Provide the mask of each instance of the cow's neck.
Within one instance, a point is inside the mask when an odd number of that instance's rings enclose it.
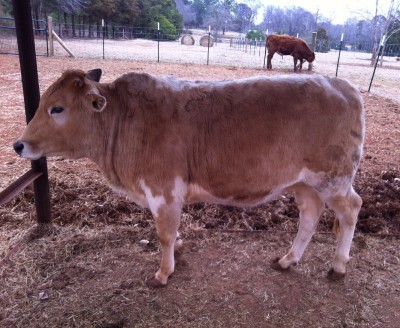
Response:
[[[93,128],[93,136],[96,140],[97,147],[89,150],[90,159],[97,164],[110,184],[117,188],[124,188],[122,181],[126,181],[125,173],[128,169],[131,181],[133,176],[140,177],[141,166],[138,160],[143,149],[141,149],[142,129],[135,129],[135,125],[132,119],[134,113],[129,113],[133,106],[127,106],[125,98],[120,96],[117,90],[110,91],[110,85],[102,85],[100,92],[107,100],[107,105],[103,112],[97,114]]]

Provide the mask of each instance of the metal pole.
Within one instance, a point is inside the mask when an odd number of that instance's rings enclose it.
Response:
[[[160,46],[159,48],[160,42],[160,26],[158,21],[158,29],[157,33],[158,47],[158,62],[159,64],[160,52]]]
[[[46,42],[46,44],[47,57],[49,57],[49,35],[48,31],[49,31],[47,23],[44,19],[43,21],[45,25]]]
[[[211,34],[210,29],[210,25],[209,27],[208,40],[208,44],[207,59],[207,65],[209,65],[209,54],[210,42]]]
[[[104,45],[105,47],[104,43],[105,37],[105,32],[104,19],[102,19],[102,29],[103,39],[102,37],[103,41],[103,59],[105,59],[105,52]]]
[[[376,59],[373,72],[369,86],[368,91],[369,93],[370,91],[374,77],[378,61],[379,61],[379,57],[383,48],[384,43],[386,35],[384,35],[382,39],[382,41],[378,50],[378,54]]]
[[[39,104],[40,96],[36,57],[32,21],[30,1],[20,0],[13,0],[13,7],[15,22],[21,72],[26,118],[28,123],[33,117]],[[46,158],[42,157],[39,160],[31,161],[32,169],[38,172],[44,172],[34,182],[34,197],[36,208],[37,219],[38,223],[50,223],[51,219],[50,194],[49,187],[47,165]]]
[[[342,47],[343,39],[343,34],[342,32],[341,38],[339,51],[337,63],[336,74],[335,76],[337,77],[339,64],[341,51]]]
[[[265,47],[264,60],[263,69],[265,69],[265,65],[267,53],[267,37],[266,35],[265,43]]]

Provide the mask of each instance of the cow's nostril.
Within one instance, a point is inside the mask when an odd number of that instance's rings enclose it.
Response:
[[[24,148],[24,144],[22,142],[18,141],[14,143],[13,146],[13,147],[17,154],[21,155]]]

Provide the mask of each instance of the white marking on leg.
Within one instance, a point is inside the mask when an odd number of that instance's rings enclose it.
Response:
[[[300,260],[304,252],[312,237],[320,216],[324,209],[325,205],[316,192],[310,188],[306,187],[303,187],[296,190],[296,199],[300,212],[300,218],[299,229],[293,244],[289,252],[278,261],[282,268],[288,268],[290,265],[295,264]]]
[[[148,205],[150,209],[154,216],[158,216],[158,211],[161,206],[166,204],[166,202],[164,196],[154,196],[150,188],[145,184],[144,180],[140,180],[140,185],[142,189],[145,194],[148,201]]]
[[[181,177],[179,177],[179,176],[175,178],[174,185],[174,189],[172,190],[173,202],[183,204],[188,190],[188,186]]]
[[[148,199],[150,208],[152,211],[156,221],[157,232],[161,247],[162,256],[160,266],[155,275],[156,280],[163,285],[167,284],[168,278],[174,271],[175,263],[174,251],[178,249],[182,246],[182,240],[178,239],[179,237],[178,229],[180,222],[181,211],[187,191],[187,185],[181,177],[176,177],[174,183],[174,187],[171,193],[173,199],[171,203],[167,204],[164,197],[160,196],[154,196],[150,189],[146,185],[143,180],[141,182],[141,186]]]

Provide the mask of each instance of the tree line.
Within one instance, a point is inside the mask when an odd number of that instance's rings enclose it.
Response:
[[[345,41],[361,45],[370,43],[376,46],[383,34],[388,34],[387,43],[400,44],[400,15],[399,0],[390,0],[391,5],[388,11],[384,13],[378,12],[379,0],[376,1],[377,7],[375,12],[367,15],[362,19],[350,19],[344,24],[333,24],[330,19],[322,16],[318,10],[312,13],[301,7],[295,7],[263,6],[259,0],[31,0],[32,14],[34,19],[43,19],[50,15],[59,27],[66,23],[71,26],[87,24],[100,26],[102,20],[107,24],[127,26],[139,26],[145,28],[157,28],[158,21],[162,33],[174,35],[179,35],[183,29],[202,28],[207,30],[210,25],[214,34],[223,34],[227,31],[234,31],[246,35],[263,35],[268,33],[286,34],[306,38],[316,31],[318,39],[327,41],[340,40],[341,34],[345,33]],[[12,15],[12,0],[0,0],[0,13]],[[77,34],[73,29],[72,34]]]
[[[95,25],[98,29],[102,22],[107,26],[111,24],[115,25],[136,26],[151,28],[158,28],[158,22],[163,33],[175,35],[180,33],[182,28],[182,16],[177,9],[174,0],[31,0],[32,15],[36,25],[38,20],[51,16],[58,26],[66,25],[71,26],[73,36],[79,36],[75,28],[76,25]],[[2,8],[4,14],[12,15],[12,0],[0,0],[0,9]]]

